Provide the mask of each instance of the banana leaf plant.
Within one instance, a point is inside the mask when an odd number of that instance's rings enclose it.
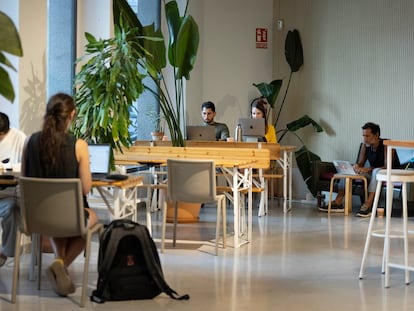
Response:
[[[143,27],[136,15],[130,7],[126,0],[113,0],[114,16],[114,24],[122,27],[121,20],[127,21],[123,24],[131,28],[136,28],[140,34],[136,43],[133,47],[139,50],[142,48],[147,52],[143,57],[137,60],[141,70],[149,77],[151,78],[156,86],[156,90],[144,84],[144,88],[154,95],[159,102],[160,108],[169,129],[173,146],[185,146],[185,141],[183,133],[185,119],[184,102],[185,97],[184,90],[184,79],[189,80],[191,71],[195,63],[199,42],[199,33],[198,26],[193,17],[187,13],[189,0],[187,0],[183,16],[179,11],[177,1],[163,1],[168,29],[168,37],[169,41],[166,48],[163,36],[160,30],[155,30],[154,24]],[[173,69],[174,83],[173,94],[170,93],[164,73],[167,65],[167,60]]]
[[[15,93],[13,87],[10,77],[7,71],[6,72],[6,67],[15,71],[17,71],[12,64],[7,58],[4,52],[17,56],[21,57],[23,53],[19,34],[12,20],[4,13],[0,11],[0,94],[9,101],[10,101],[12,104],[15,98]]]
[[[287,95],[290,85],[293,73],[299,71],[303,64],[303,50],[298,30],[294,30],[288,32],[285,42],[285,57],[290,67],[290,72],[287,86],[281,103],[278,111],[274,125],[277,130],[279,143],[281,143],[287,133],[291,133],[297,137],[302,144],[301,148],[295,152],[295,156],[298,168],[308,188],[313,195],[316,196],[316,191],[312,186],[312,162],[316,160],[320,160],[319,156],[308,149],[303,141],[297,133],[297,131],[307,126],[311,125],[316,132],[323,132],[323,128],[309,116],[305,115],[298,119],[287,124],[285,128],[278,127],[278,123]],[[274,80],[269,83],[264,82],[256,84],[252,83],[258,90],[260,94],[266,98],[271,108],[275,108],[275,104],[282,85],[282,80]]]

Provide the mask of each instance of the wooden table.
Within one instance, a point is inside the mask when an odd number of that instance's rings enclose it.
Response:
[[[215,141],[186,141],[186,146],[189,147],[220,148],[250,148],[267,149],[270,153],[270,160],[275,160],[281,167],[283,171],[283,196],[284,200],[283,205],[283,210],[285,213],[291,210],[292,196],[292,175],[293,153],[297,147],[289,145],[281,145],[277,143],[257,142],[237,142]],[[135,141],[134,146],[171,146],[171,141]],[[265,193],[263,193],[258,213],[258,216],[262,216],[266,214],[265,210],[268,209],[264,207],[265,199],[267,203],[267,198],[264,198]],[[277,178],[275,174],[268,178]],[[261,184],[263,188],[265,185]]]
[[[345,179],[345,201],[344,212],[345,216],[347,216],[349,211],[353,212],[352,211],[352,181],[355,180],[361,180],[364,182],[365,202],[367,199],[367,180],[365,176],[361,175],[339,174],[334,174],[332,178],[331,177],[330,187],[329,200],[328,209],[328,213],[332,212],[331,211],[331,207],[333,187],[336,179]]]
[[[259,169],[268,168],[270,164],[270,151],[265,149],[235,148],[223,148],[184,147],[158,146],[133,146],[123,151],[123,153],[115,152],[115,163],[121,165],[128,165],[140,163],[166,163],[168,158],[196,159],[200,160],[205,159],[214,161],[216,166],[222,168],[225,173],[232,177],[228,179],[232,191],[233,199],[234,229],[234,247],[238,248],[243,244],[251,242],[252,230],[252,169],[255,168]],[[248,206],[247,229],[241,222],[239,201],[239,197],[242,192],[248,190]]]

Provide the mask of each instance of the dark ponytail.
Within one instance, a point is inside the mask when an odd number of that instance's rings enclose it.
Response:
[[[50,172],[55,172],[59,170],[59,160],[61,157],[62,148],[67,142],[67,132],[71,119],[71,115],[75,108],[75,104],[73,98],[69,95],[62,93],[57,93],[50,98],[47,104],[46,112],[42,129],[39,148],[41,161],[48,176]]]

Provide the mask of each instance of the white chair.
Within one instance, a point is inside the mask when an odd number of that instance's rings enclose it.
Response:
[[[403,228],[402,233],[391,233],[391,219],[392,207],[388,206],[385,212],[386,214],[385,230],[373,230],[376,217],[378,204],[383,182],[387,182],[387,170],[383,169],[376,174],[377,184],[368,230],[360,269],[359,278],[363,279],[366,261],[370,245],[371,237],[374,236],[384,238],[384,244],[382,262],[382,273],[385,273],[385,287],[389,287],[389,267],[399,268],[405,270],[405,282],[408,286],[410,282],[410,270],[414,270],[414,267],[408,265],[408,234],[413,232],[408,232],[408,224],[407,219],[408,215],[407,206],[407,183],[414,183],[414,171],[410,170],[392,169],[390,178],[393,185],[387,185],[387,187],[394,187],[394,183],[402,184],[402,207]],[[401,238],[404,242],[404,264],[391,263],[389,260],[390,254],[390,238]]]
[[[21,216],[21,225],[17,234],[15,254],[15,262],[13,274],[12,293],[11,303],[16,303],[16,297],[20,263],[21,241],[22,234],[31,235],[35,240],[40,241],[36,254],[31,254],[37,256],[38,266],[37,278],[38,282],[38,289],[40,289],[42,257],[42,250],[41,239],[42,235],[54,237],[64,237],[83,236],[86,240],[85,258],[80,306],[83,307],[85,304],[91,247],[91,238],[94,233],[101,233],[103,229],[103,225],[98,223],[91,228],[87,228],[85,220],[81,182],[79,178],[42,178],[20,177],[19,184],[20,184],[21,200],[20,206]]]
[[[172,202],[174,207],[173,247],[176,243],[176,230],[177,224],[178,202],[202,203],[217,202],[217,214],[215,240],[215,255],[218,254],[219,233],[220,225],[220,219],[222,219],[222,230],[223,248],[226,248],[226,201],[224,195],[217,195],[216,190],[216,171],[214,161],[207,160],[207,161],[186,160],[174,159],[167,159],[167,166],[168,175],[167,184],[167,197],[164,204],[163,213],[163,221],[161,245],[161,252],[164,252],[167,212],[167,202]]]

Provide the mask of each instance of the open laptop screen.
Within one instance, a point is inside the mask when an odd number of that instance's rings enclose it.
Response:
[[[90,162],[90,167],[93,179],[97,179],[104,178],[108,175],[109,171],[110,159],[110,144],[89,144],[88,146]]]

